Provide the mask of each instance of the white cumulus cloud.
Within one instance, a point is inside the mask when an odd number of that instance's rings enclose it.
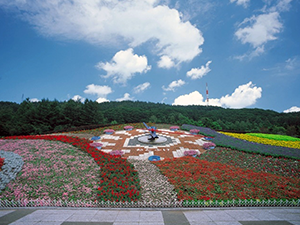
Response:
[[[40,100],[36,98],[32,98],[31,100],[30,98],[30,102],[39,102]]]
[[[125,93],[123,97],[121,98],[116,99],[116,101],[124,101],[133,100],[133,98],[129,96],[131,95],[129,93]]]
[[[161,58],[159,62],[158,63],[158,67],[163,68],[169,69],[170,68],[174,66],[175,65],[171,58],[165,55],[163,56],[161,56]]]
[[[283,111],[285,113],[298,112],[300,112],[300,107],[294,106],[288,109]]]
[[[177,88],[185,84],[185,81],[184,81],[180,79],[176,81],[172,81],[168,86],[169,87],[162,86],[163,90],[168,91],[175,91],[175,88]]]
[[[204,67],[202,64],[201,68],[193,68],[189,71],[188,71],[186,75],[192,79],[199,79],[201,78],[211,71],[211,68],[210,70],[209,66],[212,61],[208,61]]]
[[[203,100],[203,96],[197,91],[195,91],[189,94],[183,95],[182,95],[175,99],[172,105],[203,105],[206,103]]]
[[[293,1],[291,0],[279,0],[276,5],[270,8],[270,11],[277,11],[282,12],[287,11],[289,10],[291,6],[290,3]]]
[[[134,88],[134,92],[137,93],[142,93],[143,92],[150,87],[150,83],[149,82],[145,82],[145,83],[139,85]]]
[[[247,7],[250,2],[250,0],[230,0],[231,4],[232,3],[236,2],[237,5],[241,5],[246,8],[247,8]]]
[[[261,87],[257,87],[250,81],[249,83],[242,85],[241,85],[237,88],[235,90],[231,95],[228,95],[221,97],[220,102],[222,106],[232,108],[242,108],[255,104],[257,99],[261,98],[262,94],[262,89]]]
[[[137,54],[133,54],[133,50],[134,49],[130,48],[124,51],[122,50],[116,53],[112,59],[112,60],[113,61],[104,63],[102,62],[99,63],[95,66],[99,69],[104,69],[107,73],[108,74],[104,76],[105,78],[112,77],[115,83],[121,83],[125,84],[127,81],[133,77],[135,73],[144,73],[151,69],[151,66],[148,66],[147,56],[138,56]]]
[[[258,15],[254,15],[250,18],[246,18],[241,24],[240,22],[239,29],[235,33],[235,35],[239,41],[243,44],[250,44],[254,50],[252,52],[234,58],[242,60],[245,58],[249,58],[250,59],[257,56],[261,55],[265,50],[265,46],[269,41],[273,41],[279,38],[276,36],[282,31],[284,27],[282,22],[280,20],[280,13],[284,11],[288,11],[290,7],[291,0],[278,0],[276,4],[269,8],[265,6],[262,14]],[[231,0],[232,3],[236,0]],[[270,0],[268,3],[272,3]]]
[[[77,101],[79,101],[84,102],[85,100],[86,99],[79,95],[74,95],[72,99],[72,100]]]
[[[255,48],[259,47],[272,40],[276,40],[277,38],[275,35],[279,33],[281,30],[283,26],[281,22],[279,20],[279,13],[277,12],[270,12],[272,13],[257,15],[259,16],[254,16],[249,19],[244,20],[244,21],[241,25],[247,24],[249,23],[251,24],[245,27],[241,28],[239,28],[235,33],[236,37],[244,44],[248,43],[250,44]]]
[[[172,105],[186,105],[184,106],[191,105],[207,105],[207,102],[202,95],[197,91],[195,91],[189,94],[183,95],[182,95],[175,99]],[[212,106],[221,106],[220,100],[218,99],[209,99],[209,105]]]
[[[92,84],[86,86],[86,90],[84,90],[84,93],[93,95],[97,95],[98,97],[102,97],[102,98],[107,96],[108,94],[112,93],[112,89],[108,86],[103,86]]]
[[[100,103],[107,102],[111,102],[109,100],[105,98],[99,97],[96,101],[96,102]]]
[[[57,37],[61,39],[81,40],[98,45],[105,45],[123,42],[133,48],[149,41],[154,45],[155,53],[160,56],[165,55],[177,63],[191,60],[199,54],[203,50],[199,47],[204,43],[203,33],[188,21],[183,21],[181,13],[174,9],[169,8],[164,1],[146,0],[132,0],[128,1],[120,0],[90,0],[86,1],[78,0],[61,0],[47,1],[29,0],[25,1],[15,0],[1,0],[0,5],[14,12],[19,12],[20,17],[29,22],[40,33],[48,37]]]
[[[257,99],[261,98],[262,87],[257,87],[250,82],[249,83],[242,85],[241,85],[237,88],[235,90],[231,95],[227,95],[220,98],[221,99],[214,98],[216,99],[209,99],[209,105],[214,106],[219,106],[231,108],[242,108],[250,106],[254,104],[255,104]],[[198,91],[195,91],[189,94],[183,95],[182,95],[175,99],[172,105],[206,105],[207,101],[203,97]]]

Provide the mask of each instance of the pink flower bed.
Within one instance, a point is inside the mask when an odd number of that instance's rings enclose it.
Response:
[[[86,201],[95,200],[97,195],[97,183],[99,175],[99,167],[95,161],[87,154],[68,144],[59,142],[40,140],[24,140],[0,140],[0,150],[9,151],[13,152],[21,156],[24,162],[22,170],[16,177],[16,179],[11,181],[0,195],[1,200],[21,200],[30,199],[51,200],[55,199],[68,200],[79,200]]]
[[[53,141],[53,142],[57,143],[57,141],[67,143],[77,147],[76,150],[80,149],[90,155],[100,167],[100,172],[98,179],[100,178],[100,182],[96,182],[100,185],[97,189],[98,200],[103,201],[135,201],[140,198],[140,186],[137,172],[131,164],[127,160],[120,157],[110,155],[96,150],[96,148],[90,146],[91,141],[85,139],[81,139],[76,137],[72,137],[60,135],[57,136],[53,135],[29,135],[25,136],[10,136],[5,138],[11,140],[17,139],[20,140],[27,139],[32,140],[36,140],[40,139]],[[70,199],[61,199],[70,201],[77,200],[86,200],[82,198],[78,198],[73,194]],[[78,174],[70,173],[77,178]],[[60,184],[56,182],[52,182],[52,184],[58,185]],[[82,191],[77,188],[77,190],[84,193],[87,191]],[[44,200],[42,197],[36,200]],[[55,173],[52,177],[56,177]],[[67,167],[70,167],[67,162]],[[85,183],[85,177],[83,174],[84,180]],[[28,199],[23,199],[24,202]],[[51,167],[53,165],[48,165]],[[94,200],[93,198],[89,200]],[[62,178],[65,176],[61,176]]]

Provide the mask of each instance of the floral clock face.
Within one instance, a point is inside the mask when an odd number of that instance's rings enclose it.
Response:
[[[101,142],[103,145],[101,151],[109,153],[118,150],[123,152],[122,156],[126,158],[134,158],[141,157],[138,159],[145,159],[152,155],[156,155],[162,158],[175,158],[184,156],[184,152],[191,150],[195,151],[200,154],[206,151],[202,146],[205,142],[202,135],[193,135],[189,132],[181,131],[176,131],[161,129],[157,130],[157,135],[167,140],[162,143],[154,144],[152,142],[148,143],[144,143],[138,140],[144,136],[149,136],[149,132],[145,129],[135,129],[133,130],[129,130],[117,131],[112,134],[104,134],[101,138]]]

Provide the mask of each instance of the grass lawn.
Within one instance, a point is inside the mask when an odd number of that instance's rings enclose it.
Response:
[[[293,137],[285,135],[271,134],[254,133],[247,133],[247,135],[258,137],[270,139],[274,140],[285,141],[300,141],[300,138]]]

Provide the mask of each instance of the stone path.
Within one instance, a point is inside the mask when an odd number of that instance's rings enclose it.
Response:
[[[0,225],[88,225],[300,225],[300,208],[269,208],[261,207],[259,208],[218,208],[196,209],[186,209],[182,208],[178,209],[73,209],[69,208],[29,209],[0,209]]]
[[[140,201],[144,202],[164,202],[165,204],[175,202],[177,199],[177,194],[174,190],[174,186],[168,182],[168,178],[161,174],[156,166],[147,160],[138,160],[128,159],[129,162],[133,164],[138,173],[140,181],[141,189],[141,197]]]

